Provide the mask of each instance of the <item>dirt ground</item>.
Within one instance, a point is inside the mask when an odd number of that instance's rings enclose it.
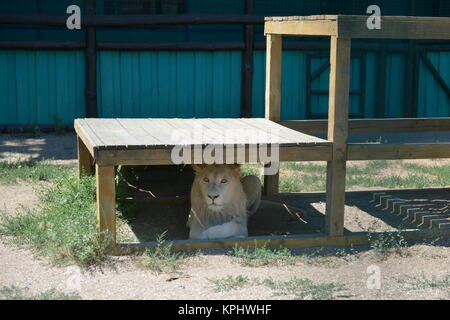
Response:
[[[417,244],[404,251],[402,255],[394,254],[382,260],[366,248],[357,248],[354,254],[317,259],[299,258],[294,265],[280,266],[244,267],[227,254],[227,249],[210,250],[187,259],[178,274],[156,274],[143,266],[141,256],[112,257],[100,266],[82,270],[75,266],[52,266],[46,258],[38,257],[31,251],[14,247],[5,239],[0,239],[0,288],[14,285],[36,294],[51,289],[57,289],[67,293],[75,292],[85,299],[290,299],[294,296],[274,296],[270,290],[260,285],[251,285],[226,292],[216,292],[212,283],[208,279],[242,275],[252,279],[263,279],[269,277],[275,280],[289,280],[296,277],[310,279],[316,284],[332,282],[342,284],[346,287],[333,296],[337,299],[450,299],[450,288],[427,286],[419,288],[404,283],[403,279],[442,279],[450,275],[450,252],[449,239],[443,239],[433,244]],[[51,159],[59,164],[76,165],[76,141],[74,135],[68,134],[63,136],[49,135],[25,139],[20,137],[0,136],[0,161],[26,160],[30,153],[35,160]],[[375,224],[380,228],[389,230],[399,221],[385,210],[370,203],[369,198],[358,198],[347,202],[345,227],[350,231],[365,230]],[[34,206],[37,200],[34,191],[39,185],[22,184],[10,186],[0,185],[0,214],[13,215],[20,206]],[[318,199],[300,202],[294,204],[309,211],[309,229],[321,229],[324,207],[323,199]],[[381,287],[377,289],[367,289],[368,266],[377,266],[381,273]],[[316,248],[311,250],[297,250],[293,253],[300,255],[322,250]],[[286,225],[293,221],[286,218],[276,222]],[[129,230],[138,237],[139,233],[131,225]],[[253,233],[261,232],[260,226],[254,225]],[[263,210],[263,215],[272,221],[269,213]],[[181,210],[172,206],[166,212]],[[295,228],[304,228],[299,223],[295,220]]]

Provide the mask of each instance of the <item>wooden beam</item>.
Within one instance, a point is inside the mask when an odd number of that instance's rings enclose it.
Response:
[[[115,179],[115,170],[114,166],[100,166],[96,163],[96,180],[97,184],[96,188],[97,202],[97,218],[98,230],[99,230],[101,239],[107,247],[113,247],[116,243],[116,219],[115,206],[116,202]]]
[[[278,35],[268,34],[266,37],[266,77],[265,100],[265,118],[271,120],[276,121],[280,120],[281,106],[281,90],[282,56],[282,36]],[[264,174],[264,195],[272,195],[278,193],[279,175],[279,171],[275,174],[269,175]]]
[[[327,178],[326,223],[325,228],[328,235],[333,236],[342,236],[344,227],[345,182],[346,170],[347,139],[348,123],[349,79],[350,57],[350,49],[351,41],[347,38],[343,38],[331,37],[330,64],[330,74],[328,136],[328,140],[333,142],[333,159],[327,162]]]
[[[381,16],[381,29],[368,29],[366,24],[367,22],[367,16],[343,16],[337,16],[337,28],[339,37],[360,38],[400,39],[450,39],[450,18],[442,17],[423,17],[401,16]]]
[[[98,149],[94,150],[96,157],[96,163],[104,166],[127,165],[166,165],[173,164],[171,156],[171,148],[167,149],[129,149],[107,150]],[[332,159],[332,149],[331,144],[327,145],[310,146],[288,147],[279,147],[279,161],[326,161]],[[245,161],[249,161],[248,154],[248,148],[245,149]],[[233,152],[236,161],[238,149],[235,148]],[[224,150],[223,156],[225,161],[227,157],[227,150]],[[194,153],[190,162],[194,163]],[[257,161],[263,161],[258,156]]]
[[[165,241],[165,244],[170,244],[173,251],[184,251],[211,248],[236,247],[251,248],[267,246],[274,248],[282,246],[286,248],[302,248],[331,246],[346,247],[351,246],[366,245],[370,243],[369,236],[374,234],[367,232],[356,232],[340,236],[336,236],[330,237],[323,233],[296,235],[266,236],[217,240],[179,240]],[[435,238],[450,235],[450,229],[437,230],[436,228],[429,230],[412,230],[400,231],[401,236],[409,242],[431,238]],[[118,244],[112,254],[120,255],[127,254],[158,246],[158,242],[146,242],[140,243]],[[390,235],[398,234],[398,230],[393,232],[384,232],[379,234]]]
[[[438,131],[450,131],[450,118],[407,118],[385,119],[349,119],[348,121],[349,133],[365,133],[388,132],[415,132]],[[287,121],[278,121],[277,123],[297,131],[308,134],[324,134],[327,132],[328,124],[328,120],[289,120]]]
[[[410,159],[427,159],[450,158],[450,144],[442,144],[438,143],[428,144],[405,144],[401,145],[397,144],[358,144],[348,144],[347,159],[350,160],[387,160]]]
[[[332,20],[300,20],[296,21],[265,21],[264,33],[267,35],[271,34],[274,35],[297,35],[320,36],[335,36],[337,33],[336,26],[336,22]]]
[[[94,170],[93,165],[93,159],[88,149],[80,137],[77,137],[77,141],[78,163],[78,177],[79,181],[80,179],[83,175],[92,175]]]

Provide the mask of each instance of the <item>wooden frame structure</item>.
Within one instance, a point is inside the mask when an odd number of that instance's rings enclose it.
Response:
[[[386,17],[381,17],[381,29],[369,30],[366,26],[367,16],[328,16],[291,17],[276,17],[266,18],[265,27],[266,41],[266,119],[279,123],[285,126],[304,133],[322,133],[326,130],[329,144],[313,147],[305,145],[301,152],[287,152],[280,149],[280,161],[303,161],[320,160],[327,161],[327,172],[325,233],[321,234],[263,237],[252,237],[245,239],[229,239],[209,241],[197,240],[180,240],[172,241],[174,250],[179,250],[239,245],[246,246],[257,246],[266,245],[269,240],[272,246],[283,245],[290,248],[294,247],[363,245],[368,243],[368,232],[344,234],[345,177],[347,160],[414,159],[450,158],[450,145],[445,143],[423,144],[351,144],[347,142],[348,132],[413,131],[450,131],[450,118],[422,119],[376,119],[348,120],[349,78],[349,70],[352,38],[450,39],[450,18]],[[281,99],[281,72],[282,36],[330,36],[330,77],[328,121],[319,120],[307,121],[280,121]],[[92,174],[95,166],[97,182],[97,211],[99,231],[109,231],[112,236],[109,240],[112,247],[112,252],[117,254],[156,245],[154,242],[137,244],[115,244],[115,166],[122,164],[134,165],[151,164],[172,164],[167,151],[143,150],[112,150],[97,148],[100,142],[92,140],[95,135],[86,134],[90,129],[86,126],[82,131],[76,122],[75,127],[78,137],[79,174]],[[432,230],[408,231],[403,232],[405,239],[410,240],[445,235],[450,235],[450,230]],[[265,176],[265,192],[269,197],[278,194],[278,175]]]

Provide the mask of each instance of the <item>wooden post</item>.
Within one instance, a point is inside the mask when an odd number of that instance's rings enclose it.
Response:
[[[86,47],[85,51],[86,67],[86,77],[85,100],[86,105],[85,107],[86,117],[95,118],[98,116],[97,107],[97,51],[96,31],[95,27],[90,26],[86,28]],[[95,15],[95,0],[86,0],[86,13],[89,15]]]
[[[96,189],[97,199],[97,223],[99,232],[101,232],[101,238],[109,248],[114,247],[116,243],[116,224],[115,209],[116,203],[115,180],[115,170],[114,166],[100,166],[96,163],[96,179],[97,185]]]
[[[78,162],[78,179],[80,180],[81,176],[84,175],[92,175],[94,170],[93,169],[93,159],[90,153],[83,142],[78,136],[77,138],[77,142]]]
[[[249,24],[244,26],[244,40],[245,46],[244,51],[242,57],[242,65],[241,106],[241,117],[252,117],[252,97],[253,69],[254,61],[253,56],[254,52],[253,43],[253,36],[254,34],[253,29],[253,25]],[[245,14],[253,14],[253,0],[245,0]]]
[[[332,35],[331,39],[330,60],[329,108],[328,115],[328,140],[333,141],[333,159],[327,162],[327,176],[326,223],[325,227],[326,231],[329,236],[343,236],[344,222],[345,188],[347,145],[348,120],[349,82],[350,51],[351,41],[349,38],[338,38]]]
[[[266,79],[265,102],[265,118],[274,121],[280,121],[281,94],[282,48],[282,36],[280,35],[267,34],[266,55]],[[264,175],[264,194],[269,196],[278,193],[279,174],[278,172],[273,175]]]

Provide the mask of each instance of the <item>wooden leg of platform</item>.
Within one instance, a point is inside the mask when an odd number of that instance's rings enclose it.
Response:
[[[349,81],[350,55],[350,49],[351,43],[349,38],[343,38],[331,37],[330,62],[329,106],[328,117],[328,140],[333,141],[333,159],[327,162],[327,183],[326,216],[325,231],[330,236],[343,236],[344,224],[345,190],[348,121]]]
[[[279,172],[275,173],[277,174],[269,175],[264,175],[264,179],[263,194],[266,196],[271,196],[277,194],[279,191]]]
[[[82,175],[92,175],[94,170],[93,165],[93,159],[90,153],[84,143],[80,138],[81,137],[77,137],[77,141],[78,163],[78,179],[80,179]]]
[[[115,170],[114,166],[102,166],[96,165],[97,199],[97,219],[98,229],[101,234],[101,238],[109,248],[116,245],[116,225],[115,208],[116,202],[115,179]]]
[[[280,121],[281,94],[281,79],[282,57],[282,35],[266,34],[266,78],[265,101],[265,118],[274,121]],[[279,177],[278,173],[274,175],[264,175],[264,194],[267,196],[273,195],[278,193]]]

